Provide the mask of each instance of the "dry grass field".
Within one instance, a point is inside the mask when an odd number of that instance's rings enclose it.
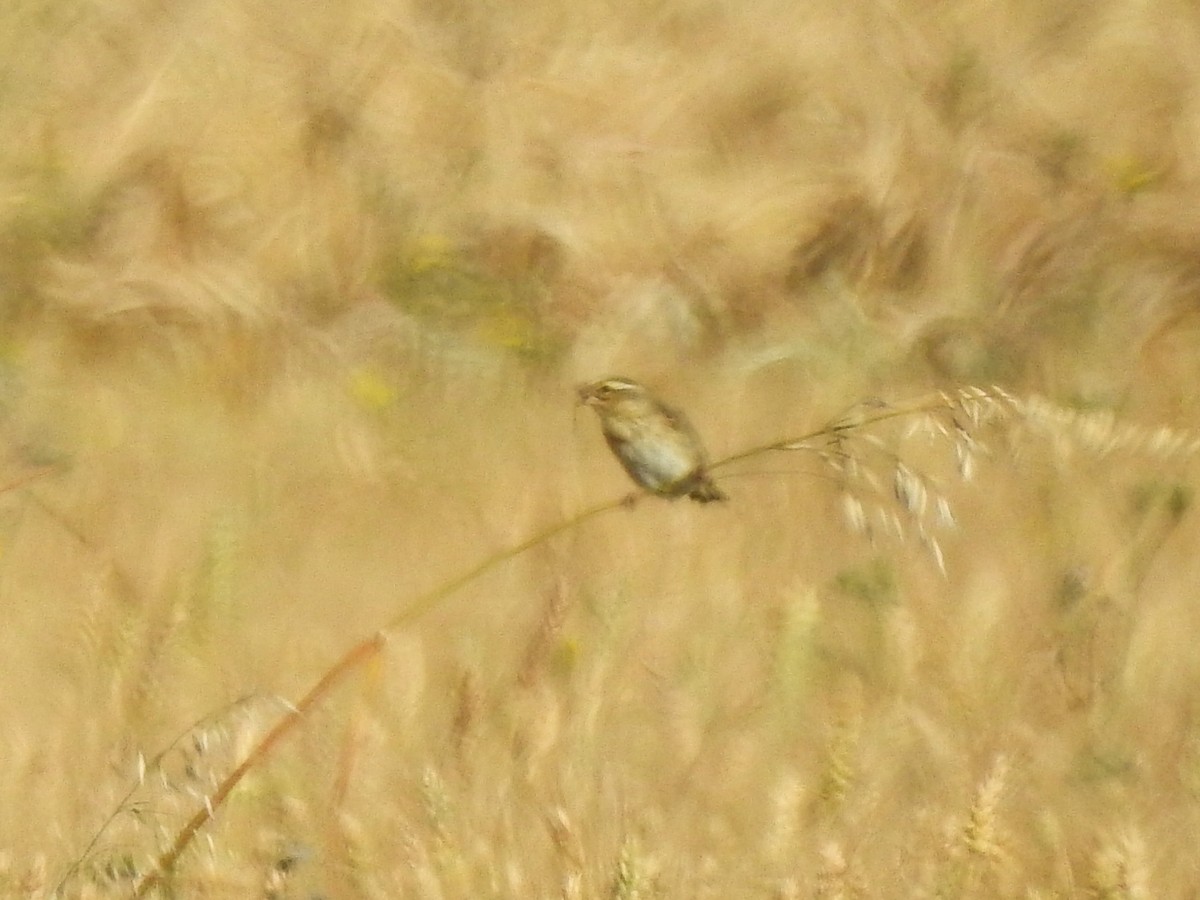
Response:
[[[647,0],[594,4],[444,0],[9,0],[0,18],[0,897],[271,898],[1187,898],[1200,896],[1200,528],[1191,505],[1200,408],[1200,6],[1187,2]],[[728,504],[649,499],[574,520],[631,490],[573,387],[613,373],[639,378],[688,411],[716,459],[944,391],[940,409],[849,431],[843,453],[765,452],[717,470]],[[384,637],[214,804],[216,786],[344,653],[384,628]],[[973,421],[959,391],[997,386],[1015,399],[994,422]],[[181,833],[192,838],[168,873],[153,867]],[[435,593],[488,558],[496,565],[456,591]],[[208,803],[214,816],[191,834],[184,825]]]

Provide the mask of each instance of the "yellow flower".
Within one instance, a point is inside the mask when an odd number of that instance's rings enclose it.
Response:
[[[454,243],[445,236],[431,233],[419,235],[414,241],[409,255],[408,266],[411,274],[422,274],[427,272],[452,266],[456,255]]]
[[[1147,161],[1132,155],[1124,155],[1109,160],[1108,167],[1119,190],[1127,194],[1133,194],[1152,186],[1162,179],[1164,173],[1161,168],[1154,168]]]
[[[359,369],[352,374],[350,384],[350,392],[357,402],[367,409],[379,410],[389,406],[396,400],[396,393],[393,387],[372,371],[368,369]]]

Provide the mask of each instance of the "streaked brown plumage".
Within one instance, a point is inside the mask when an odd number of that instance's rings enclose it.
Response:
[[[613,377],[582,386],[578,391],[580,402],[593,408],[598,414],[606,441],[630,477],[640,486],[657,495],[670,498],[686,496],[701,503],[728,499],[708,475],[706,455],[697,433],[684,415],[659,401],[642,385],[630,379]]]

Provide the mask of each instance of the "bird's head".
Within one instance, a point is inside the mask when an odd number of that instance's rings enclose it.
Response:
[[[623,409],[641,406],[649,402],[649,395],[646,389],[636,381],[622,377],[612,377],[578,387],[579,403],[592,407],[601,415]]]

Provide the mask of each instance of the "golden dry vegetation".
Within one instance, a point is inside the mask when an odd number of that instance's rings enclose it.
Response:
[[[473,566],[630,490],[587,411],[572,410],[573,384],[617,371],[643,379],[688,410],[717,458],[819,428],[846,409],[949,391],[941,411],[855,432],[841,480],[828,453],[766,452],[719,471],[728,505],[647,500],[579,521],[422,610],[255,763],[155,890],[160,896],[248,898],[1192,898],[1200,888],[1200,604],[1189,436],[1200,418],[1200,6],[1182,0],[1041,2],[631,0],[627,3],[214,0],[13,0],[0,7],[0,389],[5,463],[0,510],[0,896],[63,897],[130,897],[216,785],[343,653]],[[1019,401],[993,424],[970,422],[957,391],[997,384]],[[941,499],[958,524],[923,542],[921,512]],[[858,507],[878,532],[897,521],[903,537],[855,533]]]

